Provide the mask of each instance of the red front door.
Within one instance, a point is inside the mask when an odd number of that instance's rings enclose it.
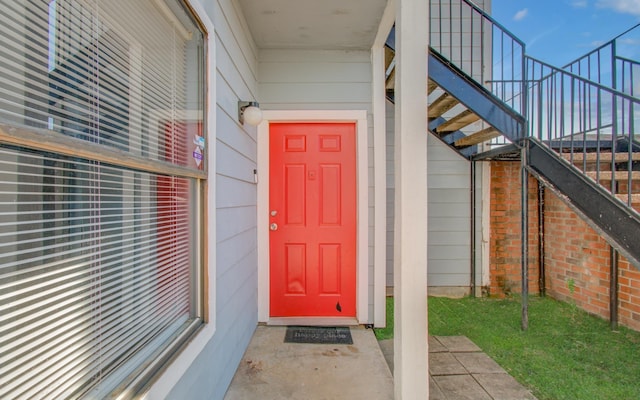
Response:
[[[341,316],[354,317],[356,313],[356,143],[354,123],[271,123],[270,131],[270,315],[274,317],[307,316]]]

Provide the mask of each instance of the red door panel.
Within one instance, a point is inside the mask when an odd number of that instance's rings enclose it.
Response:
[[[270,221],[272,229],[270,233],[270,314],[275,317],[300,316],[343,316],[354,317],[356,313],[356,143],[354,123],[275,123],[270,125]]]

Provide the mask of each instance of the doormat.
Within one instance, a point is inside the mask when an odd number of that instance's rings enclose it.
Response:
[[[296,326],[289,326],[287,329],[284,342],[287,343],[300,343],[323,344],[353,344],[352,336],[348,327],[318,327]]]

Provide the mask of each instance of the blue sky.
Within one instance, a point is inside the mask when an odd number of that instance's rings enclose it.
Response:
[[[528,55],[557,66],[562,66],[607,42],[640,22],[640,0],[492,0],[492,17],[525,42]],[[629,34],[624,36],[626,45],[625,56],[640,60],[640,26]]]

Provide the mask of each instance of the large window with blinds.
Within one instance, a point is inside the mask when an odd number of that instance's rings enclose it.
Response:
[[[204,106],[205,78],[205,33],[182,0],[0,0],[0,223],[0,399],[132,397],[142,389],[203,322],[202,288],[203,252],[203,192],[207,178]]]

